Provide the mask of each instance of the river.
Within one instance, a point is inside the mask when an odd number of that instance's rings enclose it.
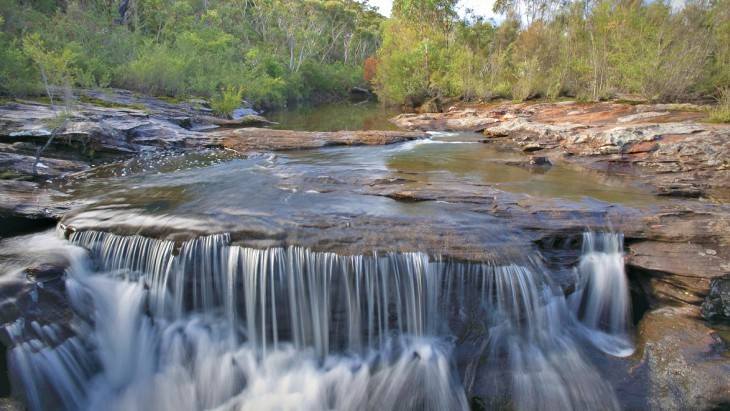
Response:
[[[20,290],[15,298],[38,302],[59,301],[52,316],[42,311],[2,325],[12,348],[8,356],[16,393],[24,397],[31,409],[107,410],[322,410],[602,409],[644,405],[617,381],[634,349],[629,286],[624,269],[622,236],[610,217],[661,202],[627,176],[592,173],[562,165],[526,167],[524,154],[497,150],[481,143],[477,133],[430,133],[430,138],[390,146],[329,148],[271,153],[206,152],[147,156],[99,167],[81,177],[59,183],[78,206],[56,230],[3,240],[3,288]],[[281,126],[295,128],[390,128],[381,109],[366,104],[327,111],[273,115]],[[533,229],[500,215],[499,210],[530,202],[546,204],[563,213],[551,225],[584,225],[584,235],[539,249]],[[20,285],[26,266],[52,264],[64,266],[64,276]]]

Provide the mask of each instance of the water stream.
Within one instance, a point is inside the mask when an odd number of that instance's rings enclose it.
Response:
[[[524,154],[495,150],[470,133],[431,133],[431,138],[392,146],[341,148],[244,155],[221,151],[152,155],[99,167],[81,177],[55,183],[76,206],[56,231],[0,240],[0,340],[7,348],[13,391],[33,410],[450,410],[483,409],[548,410],[618,409],[624,405],[610,371],[634,350],[629,289],[624,268],[622,235],[610,228],[609,217],[662,201],[627,177],[595,173],[564,166],[524,167]],[[542,219],[550,219],[546,227],[587,227],[582,238],[564,240],[578,244],[556,253],[537,246]],[[27,281],[25,269],[42,263],[63,268],[63,278]],[[372,128],[382,128],[383,115],[376,113]],[[357,106],[344,117],[368,110]],[[292,119],[306,125],[308,116]]]
[[[126,237],[100,232],[77,232],[65,241],[52,232],[31,238],[45,253],[61,255],[67,260],[65,287],[75,314],[62,325],[20,319],[3,327],[14,344],[9,356],[10,367],[32,409],[113,410],[392,409],[468,410],[467,396],[487,381],[493,401],[519,409],[554,409],[619,408],[613,389],[591,362],[581,341],[591,341],[595,349],[622,356],[632,353],[626,300],[616,299],[613,292],[626,293],[619,235],[608,233],[585,233],[583,255],[575,273],[580,288],[568,300],[535,255],[507,265],[459,262],[419,253],[344,256],[296,247],[255,249],[232,246],[227,235],[208,236],[180,244],[136,236]],[[456,363],[454,351],[467,344],[475,344],[474,361],[461,370]],[[582,295],[590,297],[588,304],[581,304]]]

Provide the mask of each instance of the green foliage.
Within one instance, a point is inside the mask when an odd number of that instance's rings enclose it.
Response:
[[[667,1],[646,2],[615,0],[599,0],[591,2],[566,2],[551,0],[501,0],[495,3],[495,9],[506,14],[505,20],[499,25],[469,16],[458,22],[452,13],[435,8],[433,4],[448,5],[454,2],[416,2],[403,0],[394,2],[394,17],[386,25],[375,84],[381,96],[394,103],[408,105],[417,100],[435,96],[458,97],[469,100],[503,97],[521,100],[539,97],[552,99],[567,96],[588,100],[634,96],[651,101],[672,101],[710,94],[718,87],[730,87],[730,0],[688,2],[680,9],[673,9]]]
[[[160,45],[149,43],[141,49],[137,58],[120,67],[115,74],[115,85],[134,90],[142,90],[155,95],[163,94],[172,96],[187,91],[185,74],[185,70],[188,64],[182,56],[164,44]]]
[[[18,95],[39,93],[44,89],[39,69],[49,73],[49,66],[33,52],[34,45],[40,45],[49,58],[58,58],[69,74],[69,87],[121,87],[152,94],[171,96],[195,95],[218,99],[222,90],[244,90],[243,97],[261,107],[281,106],[288,102],[305,100],[315,93],[341,93],[356,85],[362,85],[361,69],[364,59],[374,54],[381,42],[379,28],[383,18],[368,5],[350,0],[267,0],[254,2],[247,0],[225,0],[201,2],[197,0],[138,0],[126,2],[128,8],[120,9],[120,2],[78,0],[29,2],[18,0],[0,0],[0,93]]]
[[[4,33],[0,33],[0,93],[14,95],[20,95],[35,94],[41,92],[43,87],[38,77],[37,70],[33,65],[32,61],[23,53],[21,40],[17,39],[12,39]]]
[[[54,88],[60,88],[63,93],[63,98],[68,109],[71,98],[71,89],[79,75],[79,71],[75,65],[76,54],[72,50],[72,44],[57,52],[46,48],[46,47],[37,32],[23,37],[22,42],[23,53],[35,64],[40,73],[45,90],[53,106],[54,102],[53,94]]]
[[[195,95],[221,99],[221,90],[244,90],[243,97],[259,107],[275,107],[323,93],[337,95],[365,82],[362,70],[365,59],[376,55],[378,64],[370,64],[366,77],[384,101],[415,106],[433,97],[454,97],[472,100],[500,97],[518,99],[568,96],[591,100],[620,97],[667,101],[713,94],[717,89],[730,87],[730,0],[687,2],[681,10],[671,8],[667,0],[648,2],[617,0],[574,1],[540,0],[499,0],[494,6],[506,14],[501,24],[470,16],[459,20],[456,0],[395,0],[392,17],[387,21],[364,2],[349,0],[215,0],[134,0],[122,11],[117,1],[64,0],[0,0],[0,93],[19,96],[43,92],[43,77],[64,73],[50,82],[57,87],[122,87],[146,93],[171,96]]]
[[[211,99],[211,106],[214,112],[220,115],[223,115],[230,118],[234,110],[240,106],[242,102],[243,92],[243,88],[239,87],[227,86],[220,89],[220,93]]]
[[[429,97],[443,94],[443,88],[448,87],[448,81],[441,75],[444,71],[448,56],[446,45],[448,32],[441,31],[437,26],[426,25],[424,21],[414,22],[393,18],[385,24],[383,43],[378,55],[380,62],[378,66],[375,80],[376,88],[380,96],[387,101],[402,103],[411,106],[416,106],[422,103]]]

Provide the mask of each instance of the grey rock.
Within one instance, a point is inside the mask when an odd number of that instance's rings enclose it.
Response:
[[[730,321],[730,274],[721,277],[713,279],[709,295],[707,296],[702,304],[702,311],[703,317],[709,320],[720,321]]]

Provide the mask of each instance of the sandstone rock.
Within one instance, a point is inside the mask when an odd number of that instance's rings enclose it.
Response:
[[[670,113],[665,111],[661,112],[655,111],[645,111],[639,113],[617,118],[617,123],[628,123],[635,122],[638,120],[655,119],[653,118],[664,116]]]
[[[69,160],[41,157],[41,160],[37,168],[38,178],[54,178],[73,173],[88,170],[89,166],[86,162]],[[33,172],[33,165],[35,161],[35,155],[31,155],[5,152],[0,152],[0,173],[8,173],[8,175],[34,177]]]
[[[693,314],[686,309],[671,307],[665,307],[645,314],[638,326],[636,358],[643,364],[649,367],[648,377],[651,391],[649,398],[651,410],[720,409],[730,404],[730,358],[723,355],[727,348],[714,331],[706,326],[703,322],[689,318]]]
[[[238,151],[265,150],[270,151],[321,147],[343,145],[378,145],[391,144],[421,138],[427,138],[427,134],[416,132],[373,131],[308,132],[266,129],[262,128],[244,128],[233,130],[225,130],[209,133],[211,138],[220,142],[221,146]]]
[[[461,112],[457,111],[444,113],[428,114],[402,114],[392,119],[392,122],[401,127],[414,130],[423,130],[471,131],[482,130],[487,126],[500,122],[493,118],[481,116],[475,111],[467,111]]]
[[[644,281],[643,286],[654,306],[669,303],[680,303],[699,304],[710,292],[712,280],[727,274],[727,265],[730,261],[725,253],[709,255],[705,252],[709,246],[705,245],[685,243],[665,243],[646,241],[630,245],[627,266],[630,270],[636,270],[651,278]]]
[[[198,117],[196,120],[198,122],[207,123],[223,127],[260,127],[273,124],[265,118],[259,115],[249,114],[250,115],[241,116],[235,119],[225,119],[217,117],[205,116]]]
[[[10,217],[9,216],[32,218],[30,219],[57,219],[73,208],[76,203],[68,201],[65,195],[58,191],[52,189],[40,187],[37,183],[22,181],[18,181],[0,180],[0,216]]]

